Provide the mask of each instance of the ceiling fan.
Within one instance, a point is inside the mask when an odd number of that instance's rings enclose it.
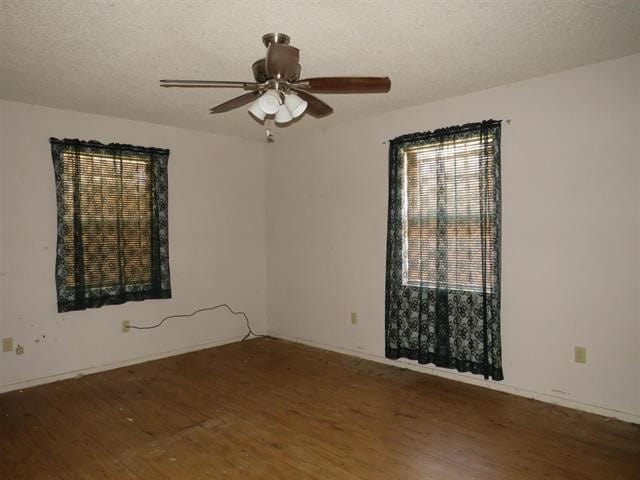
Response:
[[[255,82],[196,80],[160,80],[161,87],[202,88],[241,88],[249,92],[227,101],[210,109],[210,114],[223,113],[250,103],[249,112],[261,122],[269,115],[274,115],[276,123],[285,124],[302,115],[306,111],[317,119],[333,113],[332,108],[312,94],[316,93],[339,94],[366,93],[385,93],[389,91],[391,83],[389,77],[323,77],[300,79],[301,67],[299,63],[299,49],[289,45],[290,36],[280,33],[270,33],[263,36],[262,40],[267,49],[266,57],[253,62],[252,69]]]

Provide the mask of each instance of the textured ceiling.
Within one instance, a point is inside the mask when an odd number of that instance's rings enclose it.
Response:
[[[301,49],[302,76],[332,75],[389,75],[392,80],[391,93],[370,95],[318,95],[334,108],[335,114],[320,120],[306,115],[294,125],[276,129],[280,132],[322,127],[349,120],[634,53],[640,52],[640,0],[421,0],[305,0],[218,1],[210,0],[2,0],[0,43],[0,98],[258,139],[262,138],[264,128],[249,116],[244,107],[226,114],[209,115],[208,108],[244,92],[233,90],[160,89],[157,81],[162,78],[252,80],[250,65],[265,53],[260,36],[273,30],[289,34],[293,45]]]

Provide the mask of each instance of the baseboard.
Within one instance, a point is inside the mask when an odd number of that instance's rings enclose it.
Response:
[[[507,384],[503,382],[494,382],[468,376],[461,373],[427,365],[420,364],[406,359],[391,360],[384,357],[346,348],[336,346],[303,338],[293,337],[269,330],[269,336],[356,357],[384,364],[420,372],[470,384],[540,401],[616,419],[631,423],[640,424],[640,414],[616,410],[601,406],[568,399],[544,393],[529,390]]]
[[[153,354],[115,362],[79,369],[21,381],[0,385],[0,393],[23,389],[35,386],[73,378],[137,364],[173,356],[241,341],[244,335],[229,337],[208,342]],[[256,337],[250,337],[251,340]]]
[[[267,335],[278,338],[360,358],[388,365],[412,370],[503,392],[537,400],[552,404],[609,417],[636,424],[640,424],[640,415],[632,413],[568,399],[545,393],[537,392],[510,385],[503,382],[492,382],[481,379],[471,378],[463,374],[413,362],[405,359],[391,360],[384,357],[346,348],[336,346],[303,338],[293,337],[276,332],[270,331]],[[126,360],[64,372],[42,377],[0,385],[0,393],[23,389],[44,384],[128,366],[236,342],[242,340],[243,336],[235,336],[213,341]]]

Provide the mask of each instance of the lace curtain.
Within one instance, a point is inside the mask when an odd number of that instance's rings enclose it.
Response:
[[[167,174],[168,150],[117,144],[104,145],[98,142],[50,138],[54,169],[57,200],[57,227],[56,280],[58,311],[81,310],[109,304],[120,304],[128,301],[171,297],[168,250],[168,183]]]
[[[389,195],[385,321],[386,357],[393,359],[402,357],[464,372],[470,372],[497,380],[503,380],[500,337],[500,244],[501,200],[500,177],[500,121],[490,121],[401,136],[391,141],[389,149]]]

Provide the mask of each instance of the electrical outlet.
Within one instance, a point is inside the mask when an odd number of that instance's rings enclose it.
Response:
[[[130,321],[128,320],[123,320],[122,322],[121,329],[122,333],[128,333],[130,330]]]
[[[576,345],[574,355],[574,359],[576,363],[586,364],[586,348],[577,346]]]
[[[2,340],[2,352],[12,352],[13,350],[13,338],[11,337],[4,337]]]
[[[351,312],[351,324],[353,325],[357,325],[357,312]]]
[[[16,355],[20,355],[24,354],[24,347],[18,344],[16,347],[15,351]]]

